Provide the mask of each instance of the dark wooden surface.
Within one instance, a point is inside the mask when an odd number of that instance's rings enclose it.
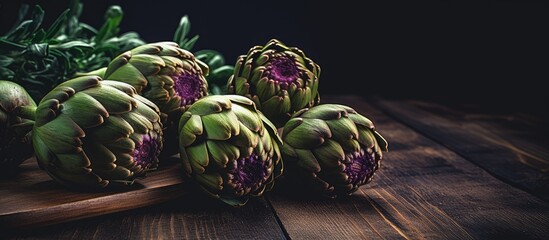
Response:
[[[373,120],[378,130],[389,142],[389,152],[385,154],[382,164],[373,181],[348,198],[320,199],[302,194],[282,179],[266,198],[255,199],[242,208],[232,208],[197,194],[185,194],[163,203],[137,209],[28,230],[5,230],[4,238],[23,239],[45,238],[50,239],[311,239],[549,239],[549,202],[547,198],[548,147],[542,135],[528,118],[513,118],[512,122],[498,116],[468,115],[436,104],[405,101],[394,102],[381,99],[368,102],[357,96],[324,96],[322,102],[346,104]],[[123,201],[132,202],[132,196]],[[0,211],[6,206],[0,205]]]
[[[503,181],[526,190],[531,193],[549,201],[549,134],[547,126],[533,118],[521,115],[498,115],[475,112],[471,113],[456,110],[432,103],[413,101],[396,101],[376,100],[375,104],[389,115],[401,121],[413,129],[458,153]]]
[[[166,159],[157,171],[148,173],[146,178],[136,180],[133,186],[92,193],[71,191],[54,182],[44,171],[40,170],[35,159],[31,157],[20,166],[20,170],[14,178],[0,179],[0,230],[44,226],[59,223],[142,207],[167,201],[182,196],[187,192],[183,185],[183,179],[181,175],[178,159],[172,158]]]

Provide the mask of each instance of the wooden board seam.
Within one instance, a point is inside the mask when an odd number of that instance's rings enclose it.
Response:
[[[534,192],[528,189],[526,189],[519,184],[509,180],[495,173],[489,169],[479,164],[475,161],[470,159],[469,157],[445,143],[430,135],[418,128],[409,123],[390,111],[386,110],[381,105],[383,100],[378,98],[373,98],[372,101],[368,101],[371,103],[372,107],[407,127],[415,131],[419,134],[437,143],[478,167],[490,175],[501,181],[506,184],[525,192],[545,202],[549,203],[549,199],[546,199],[538,195]],[[400,102],[401,105],[405,103]]]

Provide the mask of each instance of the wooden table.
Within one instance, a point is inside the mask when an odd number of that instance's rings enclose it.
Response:
[[[44,238],[61,239],[248,239],[499,239],[549,239],[549,138],[545,129],[538,127],[543,123],[527,116],[506,116],[463,112],[437,104],[415,101],[392,101],[381,99],[365,100],[358,96],[324,96],[322,103],[339,103],[351,106],[374,121],[378,130],[389,142],[389,152],[384,155],[382,166],[371,183],[362,187],[351,197],[332,200],[307,197],[294,192],[283,181],[264,198],[252,200],[243,208],[232,208],[199,195],[189,195],[188,190],[176,191],[162,197],[158,204],[104,215],[58,224],[40,227],[29,226],[22,229],[6,229],[0,237],[10,239]],[[123,199],[135,207],[141,206],[128,196]]]

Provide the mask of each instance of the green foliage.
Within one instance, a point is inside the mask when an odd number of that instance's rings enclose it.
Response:
[[[85,73],[106,67],[117,55],[146,43],[136,32],[120,33],[120,26],[124,13],[120,6],[113,5],[105,12],[104,21],[101,27],[97,29],[78,20],[83,10],[83,4],[78,0],[72,0],[68,8],[58,16],[51,26],[47,27],[42,25],[45,14],[44,10],[38,5],[31,11],[29,5],[23,4],[20,9],[18,16],[12,28],[6,33],[0,36],[0,79],[5,79],[18,83],[26,89],[36,102],[38,101],[48,92],[56,86],[80,73]],[[219,52],[211,50],[203,50],[195,53],[196,58],[206,63],[210,68],[211,73],[207,78],[210,87],[209,91],[213,94],[225,94],[227,78],[233,70],[232,66],[226,65],[223,56]],[[174,35],[174,40],[182,48],[190,51],[195,45],[200,36],[188,36],[191,26],[188,16],[184,15],[181,19]]]
[[[0,37],[0,79],[6,79],[18,83],[24,87],[37,102],[48,92],[56,86],[72,77],[78,72],[88,72],[106,66],[113,58],[123,52],[140,45],[144,44],[137,33],[131,32],[119,35],[119,25],[123,16],[122,9],[118,6],[110,6],[105,15],[105,22],[99,30],[78,21],[84,6],[77,0],[72,0],[68,9],[61,13],[50,27],[41,26],[46,12],[37,4],[29,15],[29,5],[22,5],[17,18],[12,28],[5,34]]]

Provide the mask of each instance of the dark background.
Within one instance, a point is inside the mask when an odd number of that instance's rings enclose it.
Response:
[[[200,39],[194,50],[206,48],[215,49],[223,52],[229,63],[233,63],[238,55],[245,54],[253,45],[263,45],[271,38],[277,38],[288,45],[299,47],[322,68],[320,94],[352,93],[370,96],[432,100],[461,106],[480,105],[484,111],[513,114],[519,112],[537,115],[547,118],[549,106],[548,88],[543,87],[549,79],[547,49],[549,26],[549,7],[541,1],[492,1],[488,3],[478,3],[428,1],[411,4],[406,1],[393,1],[375,4],[364,1],[359,6],[358,1],[270,1],[84,1],[84,12],[80,20],[98,28],[102,22],[104,13],[109,5],[118,4],[126,12],[121,26],[123,32],[136,31],[148,42],[171,40],[180,18],[185,14],[189,15],[192,25],[191,34],[200,34]],[[68,5],[68,1],[12,1],[0,0],[0,34],[4,34],[14,21],[20,3],[40,4],[46,11],[46,24],[50,24]]]

